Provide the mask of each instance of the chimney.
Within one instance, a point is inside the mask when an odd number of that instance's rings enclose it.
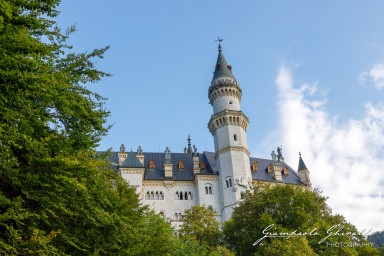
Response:
[[[140,145],[137,150],[136,158],[137,156],[137,158],[144,167],[144,156],[143,151]]]
[[[120,151],[118,153],[118,157],[119,165],[120,165],[124,162],[127,157],[127,152],[126,152],[124,144],[121,144],[120,149]]]
[[[173,176],[173,164],[171,160],[171,152],[168,147],[166,147],[165,154],[165,160],[163,164],[163,168],[165,172],[165,177],[168,178],[172,178]]]
[[[197,149],[194,144],[193,147],[194,151],[193,156],[193,171],[194,175],[198,173],[200,173],[199,158],[199,153],[197,153]]]

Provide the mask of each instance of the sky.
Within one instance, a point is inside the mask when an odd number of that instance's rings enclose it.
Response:
[[[187,145],[188,133],[199,151],[214,151],[213,138],[206,127],[213,112],[207,96],[217,57],[217,37],[223,38],[222,46],[224,55],[243,91],[241,109],[250,120],[247,132],[248,147],[253,157],[270,158],[270,152],[282,144],[285,160],[292,168],[297,169],[299,150],[311,174],[312,185],[322,191],[334,213],[341,214],[361,231],[384,230],[384,29],[384,2],[379,0],[361,1],[356,0],[292,1],[217,0],[173,1],[120,1],[85,1],[64,0],[58,8],[61,12],[57,20],[60,27],[64,29],[75,24],[78,28],[69,41],[79,53],[109,45],[110,49],[102,60],[97,60],[97,67],[113,75],[96,84],[86,86],[108,98],[104,106],[112,112],[107,123],[114,125],[100,144],[97,150],[118,149],[121,144],[134,151],[140,146],[147,152],[163,152],[167,146],[173,152],[182,152]]]

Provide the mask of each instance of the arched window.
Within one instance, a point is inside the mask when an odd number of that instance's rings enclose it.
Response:
[[[182,220],[182,216],[181,211],[177,210],[174,215],[174,220],[177,221],[181,221]]]
[[[160,213],[159,214],[162,219],[165,219],[165,215],[164,211],[160,211]]]
[[[162,191],[160,191],[160,200],[163,200],[164,199],[164,195]]]
[[[150,193],[148,190],[145,196],[145,199],[149,200],[150,198]]]
[[[227,176],[225,181],[226,183],[226,188],[228,188],[232,187],[232,181],[231,177],[228,176],[228,178]]]
[[[155,169],[155,164],[153,160],[152,159],[149,163],[149,165],[148,165],[150,169]]]
[[[180,197],[178,198],[181,200],[183,200],[183,192],[179,192]]]
[[[154,193],[155,192],[151,191],[150,199],[153,200],[154,198]]]
[[[206,185],[205,183],[205,190],[206,194],[213,194],[212,184],[207,183]]]
[[[180,160],[178,163],[178,169],[184,169],[184,165],[183,161]]]
[[[237,141],[237,136],[238,135],[234,134],[234,141]]]
[[[180,200],[179,192],[177,190],[175,198],[176,200]]]
[[[210,205],[209,204],[208,209],[210,212],[214,212],[214,209],[212,205]]]
[[[188,193],[186,192],[185,191],[184,196],[185,200],[188,200]]]
[[[156,191],[155,198],[157,200],[159,200],[159,193],[160,192]]]
[[[192,195],[192,193],[190,192],[187,194],[189,195],[189,199],[192,200],[193,200]]]
[[[251,170],[253,171],[257,171],[258,169],[258,162],[256,161],[254,161],[251,166]]]

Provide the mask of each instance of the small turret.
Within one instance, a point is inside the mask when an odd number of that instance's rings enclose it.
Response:
[[[309,174],[310,173],[305,164],[301,156],[301,154],[299,151],[299,159],[298,172],[300,177],[300,181],[306,185],[307,186],[311,186],[311,184]]]

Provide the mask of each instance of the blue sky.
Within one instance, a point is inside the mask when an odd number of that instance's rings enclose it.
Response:
[[[98,61],[99,68],[114,75],[90,87],[107,98],[106,107],[112,112],[108,122],[114,125],[108,136],[102,140],[98,149],[118,148],[121,143],[134,150],[140,145],[146,152],[163,152],[168,145],[172,152],[182,152],[189,134],[199,151],[214,151],[213,139],[206,126],[213,111],[208,102],[207,92],[211,81],[217,56],[217,37],[225,38],[222,44],[224,54],[243,90],[242,110],[250,119],[248,130],[248,146],[253,156],[269,158],[271,151],[281,144],[286,160],[293,168],[297,167],[299,150],[311,171],[312,183],[328,196],[331,207],[361,229],[384,229],[384,221],[380,220],[384,213],[384,169],[380,166],[384,157],[384,108],[383,104],[384,82],[384,35],[382,28],[384,21],[384,2],[379,0],[361,1],[349,0],[325,1],[84,1],[64,0],[60,7],[59,25],[64,28],[77,23],[77,31],[71,38],[75,51],[88,51],[108,45],[112,46],[103,60]]]

